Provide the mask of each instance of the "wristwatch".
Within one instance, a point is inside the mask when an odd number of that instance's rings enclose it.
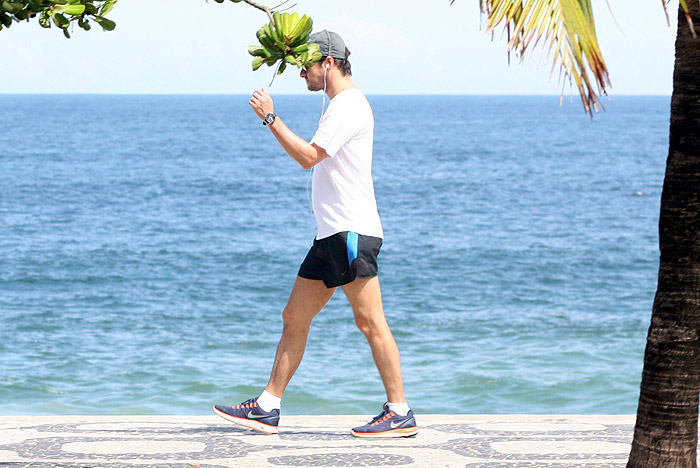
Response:
[[[277,117],[277,115],[273,112],[269,112],[271,113],[267,113],[263,119],[263,125],[270,125],[274,122]]]

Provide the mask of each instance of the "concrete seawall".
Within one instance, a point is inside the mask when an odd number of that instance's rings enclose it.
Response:
[[[246,430],[215,416],[0,416],[0,467],[45,467],[76,468],[99,467],[117,468],[136,467],[214,468],[225,467],[416,467],[522,468],[567,467],[624,468],[632,439],[634,415],[422,415],[418,414],[420,433],[413,438],[373,440],[352,438],[348,428],[367,422],[372,416],[282,416],[279,435],[265,435]]]

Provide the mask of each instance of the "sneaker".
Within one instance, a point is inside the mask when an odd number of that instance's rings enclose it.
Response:
[[[356,427],[351,430],[352,435],[356,437],[371,438],[388,438],[409,437],[417,434],[418,430],[415,418],[411,409],[406,416],[401,416],[389,410],[388,406],[385,405],[382,412],[368,423],[362,426]]]
[[[213,408],[214,413],[229,421],[254,430],[270,434],[277,434],[280,411],[278,408],[268,412],[261,409],[257,403],[257,397],[246,401],[238,405],[229,406],[215,405]]]

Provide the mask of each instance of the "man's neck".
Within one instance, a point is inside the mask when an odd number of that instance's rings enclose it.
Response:
[[[328,85],[327,83],[326,93],[330,100],[337,96],[341,92],[348,89],[353,88],[358,88],[349,76],[342,76],[335,80],[329,80]]]

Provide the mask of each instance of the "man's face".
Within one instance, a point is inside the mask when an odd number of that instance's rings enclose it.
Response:
[[[302,67],[300,74],[300,77],[304,78],[306,82],[309,91],[322,91],[324,88],[324,66],[320,61],[315,63],[309,67]]]

